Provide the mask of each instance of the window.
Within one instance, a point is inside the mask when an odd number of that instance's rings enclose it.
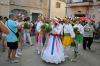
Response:
[[[61,4],[62,3],[56,2],[56,8],[60,8]]]
[[[87,15],[83,14],[74,14],[75,17],[85,17]]]

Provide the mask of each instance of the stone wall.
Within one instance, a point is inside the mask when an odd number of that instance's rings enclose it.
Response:
[[[15,9],[22,9],[27,11],[29,16],[30,15],[33,13],[47,14],[46,15],[48,14],[48,0],[0,0],[0,7],[1,11],[0,9],[0,15],[4,16],[8,16],[11,11]]]
[[[9,0],[0,0],[0,16],[8,16],[9,14]]]
[[[74,14],[85,14],[87,17],[94,18],[95,21],[98,22],[100,21],[100,8],[99,4],[100,6],[100,1],[98,1],[94,0],[94,2],[91,7],[90,5],[87,6],[75,6],[71,7],[67,5],[68,7],[66,9],[66,16],[74,18]],[[80,11],[82,12],[77,12]]]

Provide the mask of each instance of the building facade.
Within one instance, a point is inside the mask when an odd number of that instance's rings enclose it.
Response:
[[[3,16],[7,16],[10,14],[8,13],[14,12],[16,14],[22,14],[26,16],[32,16],[30,17],[35,18],[40,15],[44,15],[48,16],[48,0],[0,0],[0,9],[3,9],[1,10],[0,11],[0,15]]]
[[[64,18],[65,16],[66,7],[65,9],[66,5],[66,3],[62,1],[64,0],[49,0],[51,1],[50,5],[51,3],[50,8],[50,16],[51,18],[54,17]]]
[[[83,16],[87,17],[92,18],[97,22],[99,22],[100,20],[100,5],[99,7],[100,3],[100,0],[66,0],[66,16],[74,18],[75,17],[83,17]]]
[[[0,16],[8,16],[9,14],[9,7],[10,9],[9,4],[9,0],[4,1],[6,0],[0,0]]]

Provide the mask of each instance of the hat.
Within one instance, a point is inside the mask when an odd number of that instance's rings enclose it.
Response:
[[[51,19],[54,21],[52,22],[59,23],[59,20],[56,18]]]
[[[67,21],[67,18],[62,19],[65,21]]]

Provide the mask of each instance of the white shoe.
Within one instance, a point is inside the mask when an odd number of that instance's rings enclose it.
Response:
[[[20,61],[18,60],[11,60],[11,63],[18,63]]]
[[[74,50],[73,48],[72,52],[76,51]]]
[[[38,54],[40,54],[40,51],[38,51]]]
[[[22,50],[21,49],[17,49],[17,52],[15,52],[19,55],[22,55]]]
[[[76,62],[76,59],[71,59],[71,62]]]
[[[18,52],[17,54],[21,56],[22,56],[22,52]]]
[[[20,58],[20,57],[17,53],[15,56],[16,58]]]
[[[70,57],[66,55],[63,57],[68,58]]]

